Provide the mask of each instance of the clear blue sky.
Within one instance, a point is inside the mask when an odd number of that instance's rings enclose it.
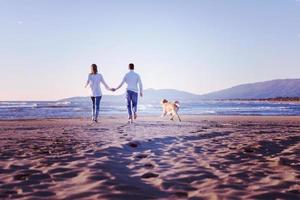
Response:
[[[200,94],[244,83],[281,78],[300,78],[300,0],[105,0],[0,0],[0,100],[53,100],[73,96],[83,96],[88,95],[88,91],[83,87],[88,73],[90,64],[97,63],[108,84],[114,87],[118,85],[127,69],[128,62],[136,63],[136,69],[141,75],[145,88],[173,88]],[[119,93],[125,92],[123,88]]]

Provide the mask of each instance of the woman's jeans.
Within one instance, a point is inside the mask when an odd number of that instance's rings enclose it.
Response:
[[[127,89],[127,93],[126,97],[127,101],[127,105],[128,113],[129,117],[132,117],[132,112],[135,113],[137,112],[137,105],[138,97],[138,93],[128,90]]]
[[[92,115],[94,120],[97,120],[99,115],[100,105],[100,103],[102,96],[99,96],[95,97],[91,97],[92,103],[93,103],[92,106]]]

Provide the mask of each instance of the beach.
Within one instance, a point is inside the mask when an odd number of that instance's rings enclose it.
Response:
[[[0,199],[142,199],[248,199],[300,199],[300,117],[284,116],[205,116],[187,115],[181,116],[183,122],[173,121],[155,116],[141,116],[134,124],[127,124],[126,116],[117,115],[101,117],[99,123],[91,123],[88,118],[65,119],[7,120],[0,120]]]

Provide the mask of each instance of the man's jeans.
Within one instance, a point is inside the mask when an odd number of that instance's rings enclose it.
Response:
[[[138,93],[128,90],[127,89],[127,93],[126,97],[127,101],[127,105],[128,113],[129,117],[132,117],[132,112],[135,113],[137,112],[137,105],[138,97]]]

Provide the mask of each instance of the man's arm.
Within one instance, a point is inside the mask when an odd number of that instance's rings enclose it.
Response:
[[[114,90],[117,90],[122,87],[122,86],[125,82],[126,77],[125,75],[122,81],[119,85],[118,87],[114,88]]]
[[[140,93],[141,98],[143,95],[143,87],[142,82],[140,76],[138,76],[138,82]]]

